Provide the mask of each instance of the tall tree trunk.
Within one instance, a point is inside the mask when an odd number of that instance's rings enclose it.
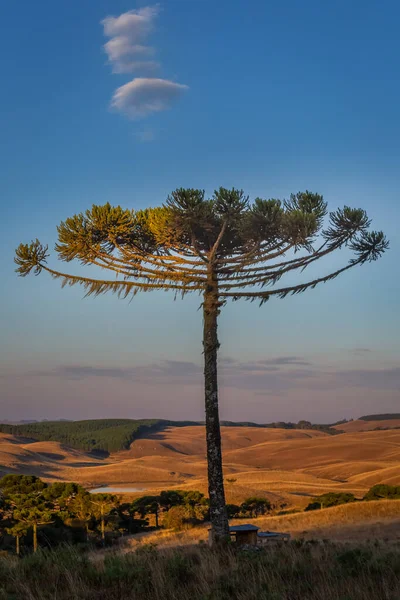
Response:
[[[205,292],[203,308],[204,326],[203,336],[204,358],[205,400],[207,452],[208,472],[208,486],[210,502],[210,517],[212,528],[212,542],[224,541],[229,535],[229,527],[225,502],[222,462],[221,435],[220,430],[218,398],[217,361],[217,355],[219,346],[217,332],[217,322],[219,311],[218,284],[212,272],[209,273],[209,283]]]
[[[18,557],[20,554],[20,536],[17,535],[16,538],[16,553]]]
[[[158,510],[157,508],[155,511],[155,516],[156,528],[160,527],[159,526]]]
[[[35,553],[37,550],[37,524],[35,521],[33,524],[33,549]]]

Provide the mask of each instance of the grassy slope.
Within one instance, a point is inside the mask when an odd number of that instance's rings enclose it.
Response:
[[[304,545],[288,544],[281,547],[270,547],[257,553],[238,551],[228,548],[217,552],[204,547],[158,550],[150,547],[130,554],[107,555],[94,561],[70,548],[50,553],[41,552],[18,561],[0,559],[0,598],[26,600],[128,600],[135,598],[143,600],[347,600],[397,600],[400,596],[400,573],[399,552],[381,546],[365,545],[354,548],[341,545]]]
[[[137,420],[129,419],[98,419],[96,420],[72,421],[49,421],[14,425],[8,424],[0,424],[0,432],[17,436],[24,436],[39,441],[54,441],[78,449],[86,451],[95,451],[116,452],[129,449],[132,442],[140,437],[162,430],[169,426],[181,427],[191,425],[203,425],[199,422],[181,421],[173,421],[158,419]],[[278,423],[260,424],[249,422],[236,423],[228,421],[221,421],[223,427],[273,429],[296,431],[318,431],[335,435],[340,434],[341,431],[354,431],[366,428],[371,429],[379,426],[383,428],[394,426],[386,423],[399,419],[399,415],[367,415],[357,422],[332,425],[321,425],[302,422],[298,424],[288,423]]]
[[[326,539],[345,542],[358,542],[377,539],[400,543],[400,500],[382,500],[342,505],[317,511],[303,512],[279,516],[252,518],[250,523],[256,525],[263,531],[277,531],[290,533],[294,538],[317,539]],[[157,544],[158,547],[172,547],[197,543],[201,540],[206,541],[208,533],[207,526],[200,526],[181,532],[169,530],[162,530],[143,535],[134,536],[131,542],[132,547],[145,543]],[[231,523],[244,523],[250,521],[235,519]]]
[[[135,597],[144,600],[384,600],[398,600],[400,596],[400,500],[393,500],[345,505],[313,512],[266,518],[255,519],[251,521],[263,530],[290,531],[296,539],[285,544],[270,544],[258,552],[238,551],[231,547],[215,551],[198,542],[207,539],[207,527],[198,527],[183,532],[161,531],[133,536],[119,548],[82,554],[74,547],[59,549],[51,552],[42,551],[19,560],[0,556],[0,600],[17,600],[130,600]]]
[[[300,508],[305,506],[313,496],[330,491],[352,492],[359,498],[375,483],[400,484],[400,430],[349,433],[333,436],[318,431],[236,427],[222,427],[222,434],[227,498],[230,503],[239,503],[250,495],[264,495],[274,502],[279,500]],[[88,486],[122,484],[145,489],[167,489],[171,487],[207,491],[204,427],[196,426],[169,427],[134,440],[129,449],[104,458],[73,449],[57,442],[34,442],[0,433],[0,474],[13,473],[35,474],[47,480],[75,481]]]
[[[96,420],[72,421],[50,421],[13,425],[0,423],[0,432],[17,436],[23,436],[40,441],[56,441],[74,448],[86,451],[96,451],[116,452],[128,449],[132,441],[146,434],[162,430],[169,426],[181,427],[191,425],[201,426],[202,422],[182,421],[173,421],[158,419],[137,420],[127,419],[100,419]],[[235,423],[223,420],[221,423],[224,427],[281,428],[292,430],[298,428],[294,423],[272,423],[264,425],[244,422]],[[333,435],[337,434],[338,430],[326,425],[315,425],[309,424],[305,427],[298,427],[302,429],[320,430]]]

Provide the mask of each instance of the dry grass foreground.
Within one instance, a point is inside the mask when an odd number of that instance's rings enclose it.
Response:
[[[20,560],[0,558],[0,600],[131,600],[135,598],[143,600],[397,600],[400,596],[400,549],[377,544],[349,545],[326,543],[289,542],[284,544],[263,549],[257,552],[238,550],[232,547],[216,550],[203,545],[172,549],[157,549],[151,546],[126,554],[107,554],[96,561],[72,548],[59,549],[51,552],[41,551]]]
[[[352,431],[334,436],[319,431],[237,427],[222,427],[227,502],[239,502],[250,495],[266,495],[273,501],[283,501],[294,507],[304,507],[313,496],[330,491],[350,491],[361,497],[375,483],[400,484],[400,430],[372,431]],[[202,426],[174,427],[135,441],[129,450],[117,453],[105,459],[95,458],[87,453],[71,449],[56,442],[36,442],[0,433],[0,476],[9,473],[35,474],[48,481],[75,481],[87,486],[112,485],[125,485],[156,491],[167,488],[197,489],[207,492],[204,430]],[[368,427],[379,426],[383,422],[368,422]],[[358,429],[358,421],[350,423],[352,429]],[[387,421],[395,427],[398,423]]]

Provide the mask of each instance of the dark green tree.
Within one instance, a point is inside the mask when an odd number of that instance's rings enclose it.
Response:
[[[239,505],[231,504],[226,504],[226,508],[228,517],[228,519],[238,518],[240,515],[241,509]]]
[[[161,507],[164,511],[168,511],[171,508],[183,504],[184,500],[184,493],[180,491],[176,490],[166,490],[160,492],[159,499],[159,503]]]
[[[153,514],[155,518],[155,524],[158,529],[159,525],[159,508],[160,510],[159,497],[157,496],[152,496],[148,495],[136,499],[132,504],[132,509],[133,513],[138,513],[142,521],[149,514]]]
[[[100,522],[101,534],[103,545],[105,545],[105,527],[106,523],[110,518],[112,511],[117,508],[118,504],[118,499],[115,495],[99,493],[100,494],[93,494],[90,501],[93,507],[93,514]]]
[[[32,527],[33,535],[33,551],[36,552],[38,548],[38,527],[51,523],[53,516],[51,510],[42,503],[36,502],[31,502],[28,498],[27,502],[16,508],[13,512],[13,519],[24,531],[24,525],[27,529]]]
[[[0,479],[0,489],[5,497],[12,495],[27,495],[41,492],[47,488],[47,484],[40,479],[39,477],[13,474],[9,474]]]
[[[20,554],[20,542],[23,537],[26,536],[28,529],[28,524],[23,521],[15,521],[12,526],[6,528],[7,533],[15,538],[16,548],[16,553],[18,557]]]
[[[261,497],[254,497],[256,496],[247,498],[242,504],[240,508],[243,513],[248,514],[253,517],[256,517],[260,515],[263,515],[271,510],[272,506],[269,500],[265,498]]]
[[[136,533],[149,524],[147,519],[136,519],[135,516],[137,511],[132,508],[132,503],[128,502],[124,502],[117,506],[118,520],[118,529],[122,536],[125,532],[131,534]]]
[[[92,503],[91,494],[83,490],[76,494],[72,497],[68,507],[71,513],[83,526],[85,530],[86,536],[86,541],[89,541],[89,528],[91,519],[93,518],[96,511]]]
[[[218,316],[223,305],[229,300],[255,300],[262,304],[274,296],[281,298],[306,291],[332,279],[354,267],[377,259],[389,246],[382,232],[369,231],[370,222],[364,210],[345,207],[331,213],[324,230],[323,223],[327,213],[327,205],[319,194],[307,192],[295,194],[285,201],[256,198],[252,204],[241,190],[219,188],[209,200],[202,190],[179,189],[172,193],[163,206],[134,212],[110,205],[96,206],[61,223],[58,229],[57,253],[60,259],[67,262],[75,261],[110,271],[115,278],[103,279],[65,273],[47,265],[48,248],[37,240],[29,244],[21,244],[16,251],[17,272],[22,276],[45,271],[64,285],[82,285],[88,296],[112,292],[122,297],[131,297],[140,291],[169,290],[180,296],[193,291],[202,294],[205,402],[210,515],[214,539],[224,538],[229,534],[223,480],[218,398],[217,357],[219,345],[217,331]],[[303,270],[345,246],[353,254],[349,262],[329,273],[311,278],[303,283],[279,285],[283,277]]]

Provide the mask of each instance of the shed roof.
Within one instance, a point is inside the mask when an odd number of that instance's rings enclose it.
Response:
[[[254,531],[258,531],[259,529],[260,528],[250,524],[243,524],[241,525],[237,525],[231,526],[229,527],[229,531],[234,533],[237,532]]]
[[[290,538],[290,534],[286,533],[274,532],[267,531],[265,532],[260,532],[258,533],[258,537],[268,538],[277,537],[285,537],[289,536]]]

